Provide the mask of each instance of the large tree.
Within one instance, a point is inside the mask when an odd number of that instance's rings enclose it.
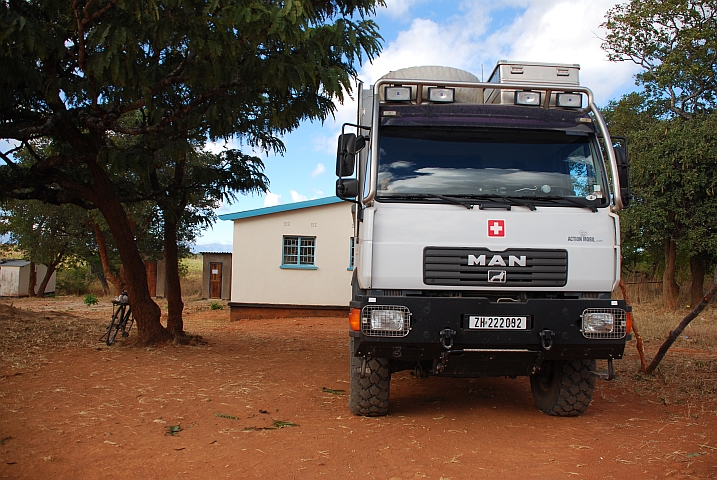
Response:
[[[0,69],[4,72],[0,92],[0,139],[12,140],[15,147],[0,154],[6,165],[0,166],[0,194],[6,198],[35,199],[57,204],[70,203],[99,210],[107,221],[122,261],[127,288],[142,342],[159,341],[173,337],[160,323],[160,310],[148,294],[145,269],[122,202],[140,200],[132,197],[131,178],[163,145],[139,142],[130,152],[117,138],[153,136],[169,142],[187,138],[197,142],[241,136],[247,146],[266,149],[281,149],[280,135],[296,127],[303,119],[324,119],[335,110],[334,101],[350,91],[357,63],[378,53],[380,46],[376,25],[367,18],[383,0],[298,0],[282,2],[251,0],[202,2],[189,0],[47,0],[42,1],[2,0],[0,6]],[[38,138],[53,142],[53,154],[34,151],[31,144]],[[21,150],[28,152],[31,159],[19,162],[14,154]]]
[[[199,150],[196,145],[185,142],[175,142],[156,154],[154,162],[145,164],[144,178],[146,182],[144,186],[156,201],[161,213],[164,243],[164,255],[166,270],[166,296],[168,303],[167,328],[175,337],[184,335],[182,314],[183,306],[179,270],[180,253],[178,247],[180,240],[193,240],[201,227],[208,227],[217,219],[214,211],[222,201],[236,200],[235,192],[245,193],[258,191],[265,192],[268,188],[268,180],[263,173],[263,164],[259,158],[247,155],[237,150],[227,150],[219,154]]]
[[[639,154],[635,170],[637,206],[634,210],[646,209],[642,219],[648,222],[647,213],[653,213],[664,225],[656,235],[662,239],[665,262],[663,281],[663,295],[668,308],[676,308],[678,288],[675,278],[678,243],[683,243],[689,251],[692,278],[691,303],[695,304],[702,295],[705,263],[713,250],[711,233],[699,227],[714,211],[711,147],[714,141],[710,128],[714,121],[717,81],[717,9],[713,0],[632,0],[608,11],[603,27],[608,30],[603,45],[611,61],[631,61],[645,69],[636,76],[637,84],[643,87],[641,120],[633,114],[633,125],[625,124],[642,140],[643,150],[631,149]],[[635,112],[635,97],[621,100],[623,113]],[[648,129],[638,126],[645,122],[644,116],[653,116]],[[638,217],[639,213],[626,213],[627,217]]]

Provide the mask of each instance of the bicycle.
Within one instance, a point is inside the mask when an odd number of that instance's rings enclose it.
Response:
[[[129,303],[129,299],[127,293],[123,291],[117,298],[112,301],[113,305],[113,312],[110,323],[105,334],[99,339],[105,341],[107,346],[111,346],[115,341],[117,335],[120,331],[123,338],[129,337],[129,332],[134,322],[134,318]]]

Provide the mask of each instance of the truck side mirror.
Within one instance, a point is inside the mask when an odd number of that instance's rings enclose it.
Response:
[[[614,149],[617,166],[619,185],[620,183],[620,192],[623,204],[624,207],[628,207],[630,203],[631,197],[629,181],[629,173],[630,169],[629,160],[626,149],[617,145]]]
[[[345,177],[353,175],[354,171],[354,167],[356,150],[356,135],[352,133],[341,134],[338,139],[336,170],[336,175],[340,177]]]
[[[347,179],[339,178],[336,183],[336,196],[344,200],[351,200],[355,199],[358,195],[359,191],[359,183],[357,179]]]
[[[347,177],[353,175],[354,171],[355,155],[364,148],[366,141],[366,137],[362,136],[357,137],[354,133],[347,134],[341,134],[338,139],[336,173],[336,175],[340,177]]]

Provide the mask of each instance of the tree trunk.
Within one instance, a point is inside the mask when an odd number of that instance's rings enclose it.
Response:
[[[36,266],[34,262],[30,262],[30,272],[28,290],[28,297],[36,297],[35,291],[35,287],[37,283],[37,277]]]
[[[93,178],[93,200],[109,225],[124,269],[123,279],[126,283],[126,290],[129,296],[130,306],[137,324],[139,341],[146,344],[155,343],[171,340],[172,336],[160,323],[161,310],[152,299],[149,293],[145,266],[136,244],[127,215],[107,174],[101,166],[95,162],[88,162]]]
[[[106,280],[113,284],[116,296],[122,292],[122,280],[112,273],[110,266],[108,250],[105,236],[100,227],[94,220],[92,223],[96,241],[104,275]]]
[[[679,287],[675,280],[676,264],[677,251],[676,246],[676,242],[672,239],[665,239],[664,243],[665,265],[665,270],[663,276],[663,295],[665,307],[670,310],[674,310],[677,308],[677,304],[679,292]]]
[[[164,248],[166,271],[166,296],[168,303],[167,329],[174,335],[178,337],[184,336],[182,312],[183,310],[183,303],[181,295],[181,284],[179,274],[179,262],[177,240],[177,226],[175,222],[169,221],[165,217],[164,224]]]
[[[704,292],[704,261],[703,256],[699,254],[695,254],[690,257],[691,282],[690,293],[690,306],[693,307],[697,305],[702,299]]]

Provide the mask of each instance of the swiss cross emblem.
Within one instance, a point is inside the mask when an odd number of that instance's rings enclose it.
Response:
[[[505,237],[505,220],[488,220],[488,237]]]

